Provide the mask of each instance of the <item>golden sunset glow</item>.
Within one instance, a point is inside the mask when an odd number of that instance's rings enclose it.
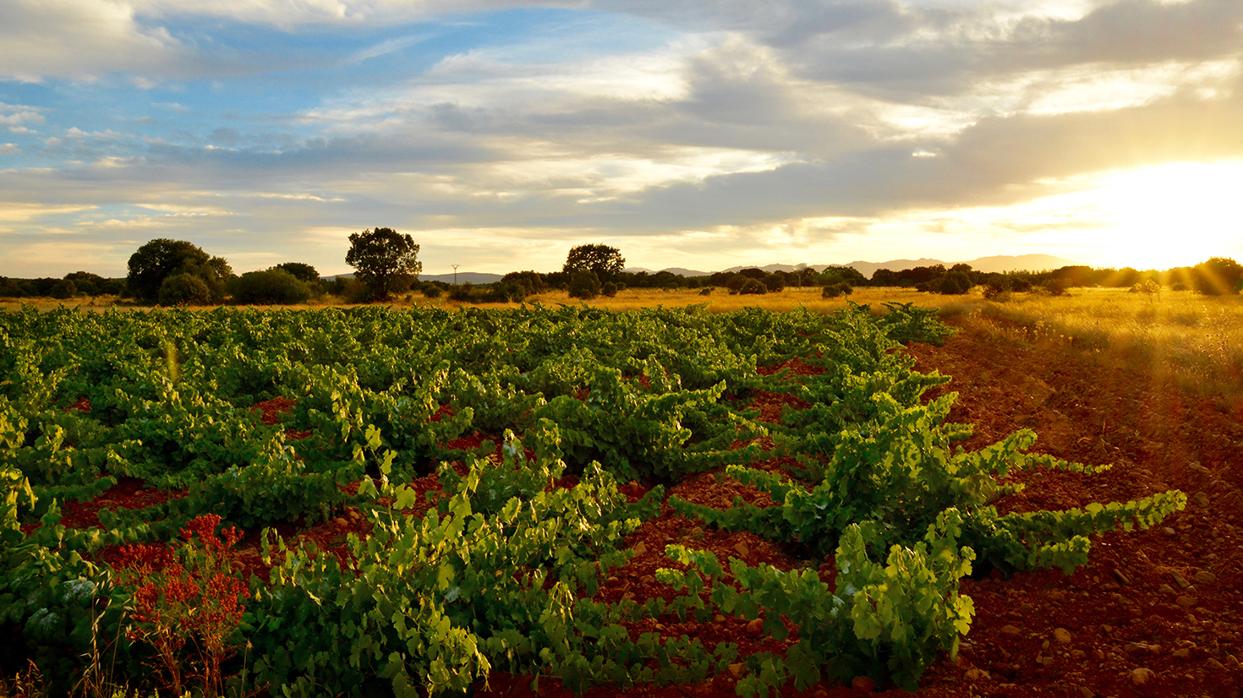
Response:
[[[1243,240],[1243,159],[1206,163],[1172,163],[1112,173],[1101,178],[1099,184],[1083,195],[1094,206],[1089,215],[1099,218],[1102,229],[1094,256],[1097,264],[1116,267],[1159,268],[1194,264],[1216,255],[1223,255]]]

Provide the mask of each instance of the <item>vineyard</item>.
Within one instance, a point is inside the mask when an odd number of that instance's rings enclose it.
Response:
[[[918,371],[903,342],[940,343],[951,331],[930,311],[894,303],[878,314],[856,304],[834,314],[759,311],[545,309],[80,312],[24,310],[0,315],[0,540],[0,616],[5,676],[34,667],[55,694],[107,685],[228,695],[435,694],[523,687],[540,693],[692,686],[753,696],[832,685],[915,688],[931,663],[957,652],[977,613],[961,582],[1046,568],[1070,573],[1090,560],[1093,535],[1156,526],[1188,502],[1177,489],[1053,510],[998,506],[1024,486],[1013,476],[1035,469],[1088,480],[1108,469],[1030,451],[1037,435],[1022,429],[978,446],[970,424],[953,422],[946,376]]]

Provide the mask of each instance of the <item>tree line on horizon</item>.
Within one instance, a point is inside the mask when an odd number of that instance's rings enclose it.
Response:
[[[0,297],[47,297],[65,299],[77,296],[119,296],[148,305],[206,305],[230,302],[246,305],[299,304],[326,293],[350,302],[380,302],[402,293],[480,303],[521,301],[528,296],[559,288],[580,299],[614,295],[625,288],[698,289],[704,296],[719,288],[733,294],[756,295],[780,291],[787,287],[821,287],[824,298],[849,295],[855,286],[903,287],[941,294],[964,294],[981,285],[987,298],[1000,298],[1011,292],[1038,292],[1061,296],[1069,287],[1112,287],[1153,294],[1162,288],[1194,290],[1207,295],[1235,294],[1243,287],[1243,267],[1232,259],[1217,256],[1194,266],[1158,270],[1116,269],[1074,265],[1046,271],[982,272],[965,264],[920,266],[902,270],[878,269],[868,279],[853,267],[836,265],[769,271],[755,267],[691,277],[667,272],[627,272],[620,249],[599,243],[573,246],[559,272],[514,271],[489,284],[457,284],[420,280],[419,245],[409,236],[388,228],[374,228],[350,235],[346,261],[355,271],[353,276],[325,278],[310,264],[292,261],[236,276],[225,258],[212,256],[192,242],[162,238],[147,242],[130,255],[126,278],[108,278],[81,270],[59,278],[24,279],[0,277]]]

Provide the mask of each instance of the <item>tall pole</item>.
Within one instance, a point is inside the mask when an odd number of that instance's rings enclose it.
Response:
[[[456,286],[458,282],[457,269],[458,271],[459,264],[452,264],[451,266],[453,267],[454,271],[454,285]]]

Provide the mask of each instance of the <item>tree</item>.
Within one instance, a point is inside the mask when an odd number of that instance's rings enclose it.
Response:
[[[624,270],[625,260],[617,248],[602,244],[577,245],[569,251],[562,271],[568,274],[580,271],[588,271],[593,273],[600,282],[611,281]]]
[[[422,263],[416,258],[420,249],[409,234],[400,234],[390,228],[377,228],[352,234],[349,238],[351,245],[346,257],[347,263],[355,268],[357,279],[366,286],[373,300],[386,300],[391,292],[404,290],[412,284],[422,270]]]
[[[268,271],[279,270],[285,271],[300,281],[313,285],[318,285],[321,277],[317,269],[313,266],[308,264],[297,262],[286,262],[271,267]]]
[[[1195,290],[1202,294],[1209,295],[1232,295],[1238,292],[1240,285],[1243,281],[1243,267],[1233,259],[1220,257],[1214,257],[1193,267],[1193,282]]]
[[[127,286],[131,293],[141,300],[148,302],[158,302],[162,286],[167,279],[175,275],[186,274],[200,278],[210,297],[206,302],[218,301],[223,297],[226,283],[232,275],[232,270],[224,259],[211,256],[194,244],[186,241],[166,239],[154,239],[141,246],[128,260]]]

